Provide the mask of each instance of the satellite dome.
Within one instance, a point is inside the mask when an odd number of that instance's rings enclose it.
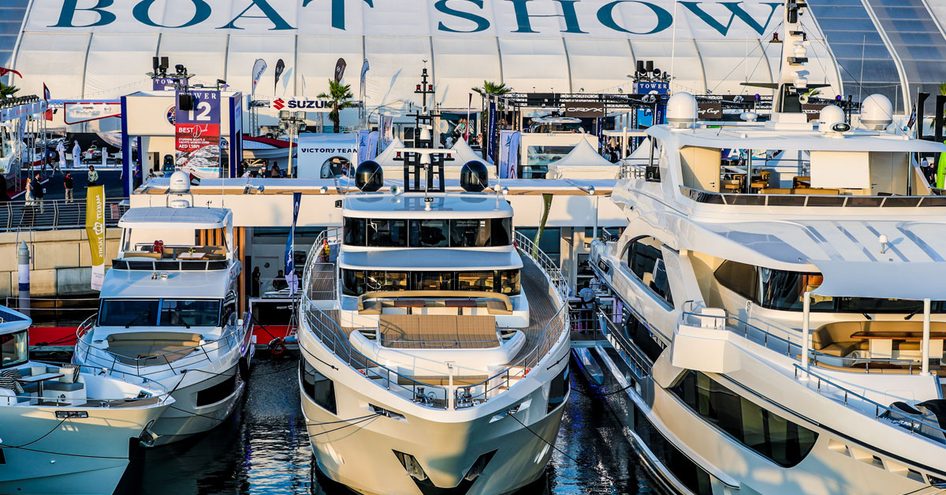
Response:
[[[380,164],[371,160],[360,163],[356,170],[355,177],[356,187],[363,192],[377,192],[383,185],[383,170]]]
[[[819,118],[819,130],[822,132],[827,132],[832,131],[837,124],[844,124],[846,119],[844,111],[839,107],[835,105],[827,105],[820,111]]]
[[[893,106],[890,101],[886,96],[879,94],[873,94],[864,99],[861,106],[860,122],[869,129],[876,130],[883,130],[893,122]]]
[[[190,192],[190,177],[188,173],[178,170],[170,176],[169,192],[173,194],[185,194]]]
[[[463,165],[460,174],[460,184],[464,191],[471,192],[481,192],[488,187],[488,168],[482,161],[476,160],[472,160]]]
[[[667,120],[670,125],[676,128],[686,128],[691,126],[698,118],[698,104],[696,99],[691,93],[682,92],[672,95],[667,104]]]

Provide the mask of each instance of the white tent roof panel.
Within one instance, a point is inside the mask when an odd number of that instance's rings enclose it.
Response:
[[[157,50],[159,34],[153,33],[132,35],[124,34],[97,33],[93,35],[88,54],[87,67],[94,67],[95,71],[89,71],[85,81],[86,86],[84,96],[88,98],[96,98],[110,95],[119,87],[124,94],[140,90],[150,90],[152,85],[150,79],[145,74],[152,70],[152,58]]]
[[[623,39],[601,39],[565,38],[565,44],[567,49],[572,77],[572,86],[574,91],[580,91],[582,87],[587,92],[617,92],[617,88],[622,88],[626,93],[629,89],[630,79],[626,76],[635,72],[635,60],[628,41]]]
[[[163,35],[160,40],[159,49],[159,55],[168,57],[172,64],[184,64],[192,74],[196,75],[191,82],[213,85],[225,73],[227,62],[227,38],[208,34],[196,34],[180,33],[173,35]]]
[[[533,87],[539,92],[569,92],[571,88],[567,57],[563,40],[559,38],[538,40],[528,39],[500,39],[499,42],[503,67],[504,82],[510,87],[518,91],[531,92]]]
[[[295,37],[288,34],[269,34],[264,36],[245,34],[233,34],[230,38],[226,80],[230,83],[231,88],[249,93],[251,86],[251,74],[255,61],[259,58],[263,58],[268,61],[270,67],[257,89],[257,96],[294,96],[295,92],[294,82],[294,69]],[[286,69],[274,93],[273,84],[276,61],[281,58],[286,64]]]
[[[339,58],[344,58],[348,65],[343,80],[345,84],[351,85],[351,92],[357,97],[360,93],[360,75],[363,59],[363,44],[361,38],[353,37],[308,36],[299,36],[298,41],[297,95],[313,97],[328,90],[328,80],[334,78],[334,69]],[[267,80],[272,78],[271,69],[266,72],[270,76]]]

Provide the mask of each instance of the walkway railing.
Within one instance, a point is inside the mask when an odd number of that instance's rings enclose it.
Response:
[[[41,202],[11,201],[0,204],[0,231],[35,230],[58,230],[84,228],[86,216],[86,200],[82,198],[72,202],[67,202],[63,200],[45,200]],[[116,226],[120,218],[128,209],[127,198],[106,200],[105,217],[107,226]]]
[[[777,194],[722,193],[695,189],[684,186],[679,186],[682,194],[692,200],[701,203],[710,204],[744,206],[784,206],[807,207],[846,207],[850,208],[865,207],[946,207],[946,196],[931,195],[925,196],[889,196],[833,195]]]

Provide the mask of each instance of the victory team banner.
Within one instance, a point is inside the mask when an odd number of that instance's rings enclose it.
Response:
[[[182,110],[179,105],[176,111],[175,130],[177,155],[176,160],[177,167],[200,178],[220,178],[220,166],[221,154],[220,149],[221,127],[221,95],[219,90],[189,89],[186,93],[192,96],[193,102],[191,110]],[[176,101],[180,102],[181,91]]]

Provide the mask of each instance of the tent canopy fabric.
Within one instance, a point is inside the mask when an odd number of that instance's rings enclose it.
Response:
[[[547,177],[555,179],[579,179],[600,177],[605,178],[614,178],[619,170],[619,166],[602,157],[586,138],[581,140],[566,156],[548,165]]]
[[[482,159],[467,143],[465,139],[459,138],[452,148],[455,153],[454,158],[454,163],[461,166],[467,162],[475,160],[482,161]]]
[[[384,151],[375,158],[375,161],[383,167],[388,167],[401,166],[401,162],[395,161],[395,158],[398,150],[405,148],[405,146],[401,140],[396,137],[384,150]]]

